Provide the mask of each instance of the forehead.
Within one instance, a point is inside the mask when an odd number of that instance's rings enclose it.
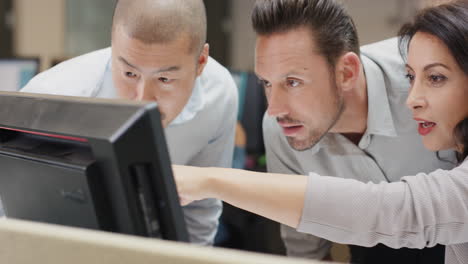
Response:
[[[411,67],[422,66],[437,62],[442,63],[449,65],[458,66],[455,60],[450,51],[443,41],[433,35],[427,33],[419,32],[414,35],[409,45],[408,54],[408,63]]]
[[[281,54],[288,55],[306,55],[314,53],[318,53],[316,45],[315,40],[312,33],[308,28],[304,27],[299,28],[282,32],[265,35],[258,35],[256,43],[256,58],[259,59],[269,55]]]
[[[121,27],[114,30],[112,37],[112,50],[113,55],[122,57],[132,63],[140,64],[146,64],[150,62],[157,63],[157,62],[166,63],[184,63],[189,61],[193,62],[193,52],[191,52],[190,46],[191,42],[189,37],[185,34],[181,34],[181,36],[167,43],[151,43],[153,44],[146,43],[138,39],[130,37]]]
[[[294,30],[262,36],[258,36],[256,44],[255,63],[255,71],[261,76],[270,73],[274,73],[278,74],[282,71],[283,75],[292,70],[298,70],[302,71],[320,68],[328,68],[327,62],[324,56],[319,53],[312,33],[306,28],[300,28]]]

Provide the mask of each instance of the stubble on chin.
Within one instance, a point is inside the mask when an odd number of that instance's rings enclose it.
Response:
[[[319,133],[315,131],[311,131],[306,139],[300,140],[297,139],[293,137],[286,137],[288,143],[294,150],[299,151],[305,151],[310,149],[314,147],[321,139],[324,135],[326,133]]]

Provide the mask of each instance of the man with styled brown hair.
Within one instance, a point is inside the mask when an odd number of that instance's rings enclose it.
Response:
[[[334,0],[257,0],[252,15],[253,26],[257,34],[256,55],[256,72],[264,86],[269,105],[263,124],[268,171],[278,173],[307,175],[311,172],[342,177],[352,177],[363,182],[399,181],[402,176],[415,174],[421,171],[429,172],[439,168],[449,168],[451,164],[440,161],[435,154],[425,150],[413,125],[411,113],[405,105],[410,85],[405,78],[406,70],[400,56],[396,39],[391,39],[359,48],[357,32],[353,21],[341,4]],[[420,250],[416,249],[392,249],[380,244],[372,248],[351,246],[352,263],[441,263],[445,252],[442,246]],[[329,253],[331,243],[282,225],[282,236],[289,255],[313,258],[325,258]],[[363,214],[362,221],[367,220]]]

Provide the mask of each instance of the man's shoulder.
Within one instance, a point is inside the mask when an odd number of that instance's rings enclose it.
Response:
[[[22,91],[27,92],[47,93],[67,95],[79,95],[86,96],[86,90],[94,89],[97,83],[101,80],[111,56],[111,52],[110,48],[94,51],[65,61],[35,76],[25,87]]]
[[[386,86],[387,92],[390,92],[389,96],[395,92],[398,94],[402,92],[407,92],[409,88],[409,84],[405,77],[406,72],[405,63],[400,53],[398,38],[389,39],[363,46],[361,50],[362,59],[365,69],[371,71],[365,74],[377,76],[381,73]]]
[[[263,137],[265,143],[265,147],[275,152],[292,152],[292,147],[291,149],[280,127],[277,122],[275,117],[269,116],[268,113],[265,113],[262,121]]]
[[[227,74],[229,74],[229,72],[226,67],[225,67],[222,65],[215,59],[211,57],[208,57],[208,61],[202,74],[202,76],[207,76],[214,77],[220,74],[222,75]]]
[[[197,80],[196,85],[201,86],[205,98],[208,103],[223,104],[237,104],[238,98],[238,93],[236,85],[229,71],[223,66],[213,58],[209,57],[207,64],[201,75]]]
[[[106,48],[81,55],[63,62],[40,74],[44,76],[49,76],[57,74],[63,75],[66,74],[80,74],[84,72],[95,72],[95,70],[100,69],[106,66],[110,58],[111,54],[110,48]]]
[[[269,116],[268,113],[265,113],[263,118],[262,125],[264,137],[265,141],[270,141],[275,137],[277,137],[274,135],[279,135],[280,131],[281,132],[277,123],[274,117]]]
[[[209,57],[206,65],[200,77],[205,84],[215,84],[211,87],[218,88],[224,86],[228,86],[222,89],[231,89],[236,88],[234,81],[230,73],[227,68],[226,68],[213,58]]]
[[[402,58],[400,53],[398,39],[396,38],[389,39],[366,45],[361,47],[361,54],[371,60],[378,65],[384,70],[393,68],[404,69],[404,62]]]
[[[399,55],[399,44],[397,36],[392,38],[380,41],[361,46],[361,52],[364,54],[374,56],[378,56],[382,54],[386,54]]]

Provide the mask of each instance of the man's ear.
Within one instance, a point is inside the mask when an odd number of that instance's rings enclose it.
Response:
[[[356,87],[359,76],[361,69],[361,62],[359,56],[353,52],[348,52],[342,56],[341,56],[337,64],[336,71],[336,79],[338,84],[342,91],[348,91]]]
[[[205,43],[199,56],[197,60],[197,76],[200,76],[202,72],[208,61],[209,55],[209,44]]]

